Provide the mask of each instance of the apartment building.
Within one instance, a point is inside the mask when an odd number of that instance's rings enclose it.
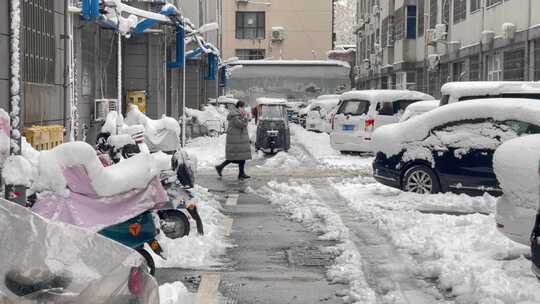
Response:
[[[540,1],[534,0],[357,0],[357,25],[354,29],[357,36],[357,64],[355,81],[358,88],[408,88],[426,92],[439,97],[442,84],[452,81],[540,80]]]
[[[223,37],[222,46],[223,58],[237,57],[243,60],[269,59],[300,60],[322,60],[327,58],[327,51],[332,50],[333,38],[333,0],[273,0],[257,1],[241,0],[222,0],[222,33]]]

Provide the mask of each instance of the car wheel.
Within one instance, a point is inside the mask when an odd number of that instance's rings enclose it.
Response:
[[[153,276],[155,275],[155,264],[153,259],[150,253],[144,249],[143,248],[139,248],[135,250],[145,259],[147,267],[148,267],[148,273]]]
[[[161,223],[161,229],[168,238],[173,239],[181,238],[190,234],[190,223],[188,217],[182,211],[174,209],[168,209],[166,210],[159,210],[158,213]]]
[[[421,165],[417,165],[412,167],[407,170],[403,179],[402,186],[402,190],[415,193],[422,194],[432,194],[440,192],[440,186],[436,175],[431,169],[426,166]]]

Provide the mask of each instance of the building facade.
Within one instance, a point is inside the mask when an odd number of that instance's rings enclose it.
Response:
[[[21,75],[23,96],[21,105],[22,123],[25,127],[55,124],[64,126],[66,136],[70,134],[71,120],[71,101],[66,96],[65,84],[66,60],[64,51],[65,35],[65,0],[20,0],[21,16]],[[175,39],[174,28],[164,25],[153,27],[153,32],[122,39],[122,98],[125,106],[129,91],[144,91],[146,95],[146,112],[150,118],[160,118],[163,113],[177,118],[182,114],[182,69],[168,69],[167,63],[175,60]],[[117,35],[114,30],[104,28],[93,22],[85,21],[75,14],[73,18],[73,63],[75,95],[78,114],[76,140],[85,140],[93,144],[102,124],[96,113],[96,99],[117,99],[118,94],[117,87]],[[186,67],[186,106],[199,109],[211,98],[217,98],[217,81],[205,79],[208,63],[204,55],[188,60]],[[165,3],[173,3],[182,9],[181,13],[199,26],[205,23],[220,21],[219,0],[200,1],[196,0],[175,1],[157,0],[129,0],[128,4],[145,10],[158,12]],[[0,86],[0,107],[8,111],[10,70],[9,55],[10,36],[8,1],[0,1],[0,55]],[[205,38],[216,46],[221,42],[219,33],[205,33]]]
[[[357,25],[354,29],[357,36],[357,52],[356,84],[357,88],[404,88],[413,89],[429,93],[434,96],[440,96],[440,88],[445,82],[454,81],[540,80],[540,9],[540,1],[531,0],[357,0]]]
[[[329,0],[271,0],[259,1],[237,0],[223,0],[221,3],[223,12],[222,19],[222,33],[223,39],[222,44],[223,58],[237,57],[243,60],[275,59],[294,60],[325,60],[327,52],[332,49],[333,41],[333,1]]]

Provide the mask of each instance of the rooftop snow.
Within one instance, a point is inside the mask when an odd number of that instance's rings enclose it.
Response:
[[[498,121],[515,120],[531,123],[540,126],[540,102],[535,100],[525,99],[495,99],[481,99],[465,101],[458,103],[451,104],[440,107],[421,115],[400,123],[382,126],[374,131],[372,144],[374,152],[380,151],[389,156],[398,154],[402,149],[404,143],[425,139],[434,127],[440,126],[450,122],[461,120],[470,120],[482,118],[491,118]]]
[[[346,62],[337,60],[241,60],[233,62],[232,65],[311,65],[332,66],[339,66],[350,69],[350,65]]]
[[[499,95],[502,93],[516,93],[529,92],[540,93],[540,82],[521,82],[517,81],[511,82],[502,82],[486,81],[484,82],[478,81],[472,82],[453,82],[447,83],[441,87],[441,91],[442,95],[450,95],[458,99],[465,96],[488,96]]]
[[[278,98],[274,98],[260,97],[262,98],[257,98],[257,104],[283,104],[287,103],[287,101],[286,99]]]
[[[380,102],[390,101],[411,99],[424,100],[431,100],[435,99],[431,96],[420,92],[415,91],[403,90],[362,90],[360,91],[350,91],[342,94],[340,99],[343,100],[358,99],[363,100],[367,100],[373,103]]]

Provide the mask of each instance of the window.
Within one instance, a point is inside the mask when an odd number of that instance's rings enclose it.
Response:
[[[406,39],[416,39],[416,27],[417,15],[416,6],[407,6],[407,18],[406,23],[407,21]]]
[[[503,66],[504,70],[503,74],[504,76],[504,80],[513,81],[524,81],[524,72],[525,66],[524,68],[525,63],[524,62],[525,52],[524,48],[515,50],[504,52],[504,57]]]
[[[479,81],[480,79],[480,59],[478,55],[474,55],[469,58],[469,81]]]
[[[503,123],[516,133],[519,136],[531,134],[536,134],[540,133],[540,127],[526,122],[511,120],[503,122]]]
[[[425,10],[424,8],[425,4],[425,0],[419,0],[418,3],[417,7],[418,27],[417,26],[418,30],[417,35],[418,37],[422,37],[424,35],[425,27]]]
[[[538,39],[534,41],[534,80],[539,81],[540,81],[540,39]]]
[[[265,58],[265,50],[263,49],[236,49],[236,57],[237,57],[241,60],[261,60]]]
[[[260,120],[269,119],[280,119],[285,117],[284,109],[282,106],[278,105],[263,105],[261,108]]]
[[[480,10],[480,1],[482,0],[471,0],[470,5],[470,12],[472,13]]]
[[[22,74],[23,80],[29,82],[50,84],[54,83],[55,59],[54,5],[54,1],[29,0],[21,1],[22,19],[22,25],[21,29],[22,39],[22,45],[23,67]]]
[[[486,6],[488,7],[502,2],[502,0],[486,0]]]
[[[405,7],[401,7],[395,11],[394,20],[395,39],[396,41],[401,40],[404,38],[404,26],[405,22],[404,17],[404,11]]]
[[[453,63],[452,80],[453,81],[463,81],[465,77],[465,62],[461,61],[463,62],[459,62]]]
[[[453,5],[454,3],[453,16],[453,20],[454,24],[460,23],[466,19],[466,0],[454,0]]]
[[[502,79],[502,62],[501,54],[499,53],[495,53],[494,55],[488,56],[487,76],[487,80],[490,81],[501,81]]]
[[[442,23],[448,25],[450,24],[450,0],[445,0],[444,2],[443,0],[442,17]]]
[[[431,30],[432,29],[434,29],[437,23],[438,5],[438,0],[430,0],[430,18],[429,22]]]
[[[337,112],[337,114],[352,115],[358,115],[367,114],[370,106],[370,102],[365,100],[347,100],[342,102],[340,107]]]
[[[236,12],[236,39],[265,39],[265,12]]]
[[[382,47],[387,47],[391,45],[388,38],[389,36],[389,21],[388,17],[387,17],[383,19],[381,25],[381,41]]]

